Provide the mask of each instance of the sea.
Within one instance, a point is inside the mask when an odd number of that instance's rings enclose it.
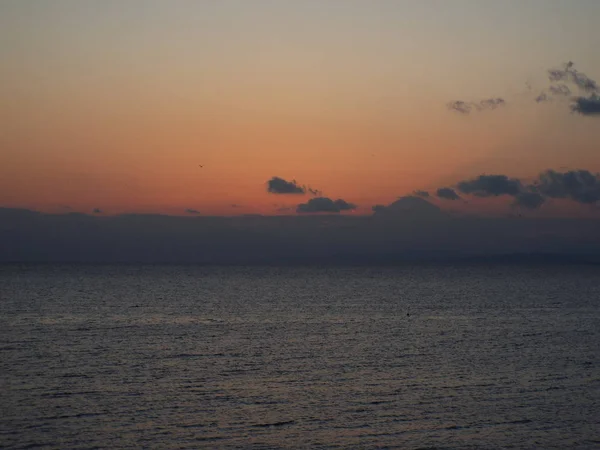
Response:
[[[422,264],[387,267],[299,266],[276,267],[144,265],[0,265],[0,448],[97,449],[156,448],[175,449],[219,448],[262,449],[308,448],[491,449],[600,449],[600,266],[560,264]]]

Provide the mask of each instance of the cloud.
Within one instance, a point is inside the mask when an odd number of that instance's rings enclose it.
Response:
[[[596,94],[593,94],[588,97],[576,97],[573,104],[571,106],[572,111],[576,112],[582,115],[589,116],[600,116],[600,96]]]
[[[515,200],[512,206],[519,207],[523,207],[529,209],[536,209],[540,207],[546,200],[543,196],[538,193],[534,192],[521,192],[515,196]]]
[[[377,204],[377,205],[372,206],[372,208],[371,208],[374,213],[382,212],[385,211],[386,207],[386,206],[381,204]]]
[[[456,200],[460,199],[460,198],[455,191],[451,188],[446,187],[444,188],[439,188],[436,193],[438,197],[443,199],[450,200]]]
[[[301,195],[306,193],[306,188],[302,186],[299,186],[295,180],[289,181],[279,177],[273,176],[267,183],[267,192],[274,194],[297,194]]]
[[[516,178],[510,178],[505,175],[481,175],[473,179],[459,182],[457,188],[459,192],[480,197],[488,197],[505,195],[514,197],[513,206],[535,209],[539,208],[548,198],[565,198],[583,204],[593,204],[600,201],[600,174],[594,174],[586,170],[581,170],[562,172],[547,170],[539,175],[533,184],[527,184]],[[450,188],[442,188],[438,190],[438,198],[449,198],[453,197],[452,193],[444,191]]]
[[[430,196],[429,192],[421,190],[417,190],[413,191],[413,193],[414,195],[419,197],[426,198],[430,197]]]
[[[521,182],[517,179],[510,179],[505,175],[481,175],[474,179],[459,182],[457,186],[459,191],[466,194],[472,194],[476,196],[483,197],[506,195],[515,196],[520,193],[522,189]]]
[[[184,211],[188,214],[193,215],[197,215],[201,213],[197,210],[193,209],[187,209]]]
[[[560,84],[553,84],[548,89],[541,92],[534,100],[538,103],[542,103],[550,101],[556,97],[568,97],[572,102],[570,106],[571,110],[584,116],[600,116],[600,87],[597,82],[578,70],[574,69],[574,63],[571,60],[563,65],[561,69],[548,69],[548,78],[552,83],[561,82]],[[568,85],[564,83],[569,83],[575,86],[581,92],[587,94],[572,97],[572,92]]]
[[[475,104],[475,108],[481,111],[482,110],[492,110],[497,108],[506,104],[505,100],[501,98],[489,98],[491,99],[486,99],[479,102],[479,104]]]
[[[563,172],[559,172],[552,170],[547,170],[540,175],[536,187],[539,193],[547,197],[554,198],[568,198],[580,203],[587,204],[593,204],[600,201],[600,174],[593,174],[586,170],[579,170]]]
[[[577,86],[581,90],[588,93],[594,93],[598,92],[599,88],[597,83],[586,75],[573,68],[574,64],[571,60],[563,65],[563,69],[552,69],[548,70],[548,77],[551,82],[561,81],[570,82]]]
[[[538,103],[546,102],[551,100],[551,97],[545,92],[541,92],[535,99],[535,101]]]
[[[536,102],[539,103],[550,101],[557,97],[567,97],[571,95],[571,89],[567,85],[563,84],[556,85],[551,85],[548,89],[541,92],[535,99]]]
[[[493,110],[506,104],[506,101],[502,98],[488,98],[490,99],[485,99],[478,102],[466,102],[461,100],[453,101],[447,104],[448,109],[465,115],[469,114],[474,110],[479,112],[487,110]]]
[[[551,94],[558,96],[566,96],[571,95],[571,91],[570,89],[567,85],[563,84],[558,84],[560,85],[554,85],[549,87],[549,90]]]
[[[241,208],[242,206],[243,205],[235,204],[231,204],[230,207],[233,208]]]
[[[94,208],[92,211],[93,214],[101,214],[102,212],[102,210],[98,208]]]
[[[306,203],[299,204],[297,207],[296,212],[301,213],[316,213],[320,212],[337,213],[344,211],[354,210],[357,206],[342,199],[333,200],[326,197],[316,197],[311,199]]]
[[[471,112],[472,108],[471,104],[460,100],[458,101],[454,101],[447,104],[448,109],[449,109],[462,114],[468,114]]]
[[[321,190],[315,189],[309,187],[307,189],[310,194],[314,196],[322,196],[323,194]]]

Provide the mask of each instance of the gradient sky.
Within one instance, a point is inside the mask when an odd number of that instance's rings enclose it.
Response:
[[[564,168],[600,171],[599,138],[600,118],[576,115],[558,101],[540,105],[532,99],[548,85],[547,70],[573,60],[577,69],[594,79],[600,79],[600,3],[596,0],[429,0],[206,0],[202,1],[116,0],[0,0],[0,205],[50,211],[156,212],[182,215],[188,207],[205,214],[276,213],[277,209],[306,201],[307,197],[268,194],[265,183],[274,175],[322,190],[324,195],[359,204],[358,214],[369,212],[372,204],[385,204],[416,189],[434,189],[485,173],[500,173],[523,178],[534,177],[543,170]],[[506,99],[506,107],[464,116],[449,111],[446,105],[453,100],[474,101],[498,97]]]

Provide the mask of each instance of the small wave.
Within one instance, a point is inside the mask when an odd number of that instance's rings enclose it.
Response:
[[[296,422],[294,420],[290,420],[288,421],[284,421],[269,423],[257,424],[251,426],[257,428],[258,428],[279,427],[293,424]]]
[[[521,419],[523,420],[518,420],[506,422],[503,423],[505,424],[527,424],[532,422],[531,420],[527,419]]]

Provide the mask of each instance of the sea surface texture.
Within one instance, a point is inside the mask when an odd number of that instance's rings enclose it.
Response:
[[[600,268],[592,266],[459,265],[440,264],[381,268],[306,267],[94,266],[0,266],[0,448],[439,448],[450,449],[489,448],[600,448]]]

